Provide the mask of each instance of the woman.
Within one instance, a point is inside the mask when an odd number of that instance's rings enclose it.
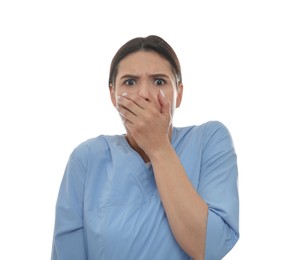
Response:
[[[219,122],[211,121],[198,126],[177,128],[172,125],[174,110],[181,105],[183,88],[180,64],[174,50],[159,36],[149,36],[145,38],[136,38],[129,41],[121,47],[112,60],[109,79],[109,88],[112,103],[120,115],[126,130],[126,135],[108,136],[101,136],[85,141],[74,150],[69,159],[60,189],[57,203],[52,260],[95,259],[122,259],[126,260],[145,259],[167,260],[186,259],[221,259],[232,249],[239,237],[239,204],[237,182],[237,169],[236,156],[230,134],[225,126]]]

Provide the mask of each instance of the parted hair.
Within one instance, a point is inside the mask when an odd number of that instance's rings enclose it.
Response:
[[[109,86],[114,86],[116,76],[118,72],[118,66],[121,60],[130,54],[141,50],[146,51],[153,51],[157,53],[167,60],[171,64],[173,71],[175,75],[177,84],[182,82],[181,68],[179,60],[174,50],[165,40],[158,36],[154,35],[152,35],[145,37],[139,37],[132,39],[127,42],[122,46],[120,48],[116,53],[111,61],[109,77]]]

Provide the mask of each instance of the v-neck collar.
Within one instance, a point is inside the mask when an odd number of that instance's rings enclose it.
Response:
[[[142,165],[145,166],[146,164],[143,159],[139,154],[139,153],[134,150],[130,145],[126,138],[126,136],[124,133],[122,136],[121,134],[121,139],[123,143],[128,150],[130,150],[131,153],[135,155],[134,156],[138,158],[138,160],[140,160]],[[172,127],[172,134],[171,143],[174,147],[174,142],[176,134],[176,131],[175,127]]]
[[[142,157],[131,147],[126,139],[124,134],[120,136],[121,142],[123,146],[122,149],[124,149],[129,153],[128,164],[127,172],[133,175],[140,187],[144,195],[145,196],[150,195],[148,196],[152,196],[155,192],[157,190],[152,166],[151,163],[145,163]],[[176,131],[174,127],[172,129],[172,138],[171,142],[173,146],[173,144],[175,139]]]

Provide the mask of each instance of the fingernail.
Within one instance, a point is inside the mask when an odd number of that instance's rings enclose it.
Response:
[[[122,96],[127,96],[127,92],[123,92],[125,93],[122,93]]]
[[[163,91],[164,90],[160,90],[161,95],[164,97],[165,97],[165,95]]]

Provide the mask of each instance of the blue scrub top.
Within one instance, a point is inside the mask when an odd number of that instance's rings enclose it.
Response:
[[[84,142],[75,148],[71,155],[67,164],[61,185],[56,206],[55,230],[53,239],[52,260],[143,260],[174,260],[191,259],[177,243],[171,231],[156,185],[152,167],[144,163],[142,159],[129,145],[123,135],[109,136],[102,135]],[[171,142],[182,163],[193,186],[208,205],[209,209],[207,224],[206,243],[206,260],[212,260],[222,259],[232,248],[236,243],[239,237],[239,204],[237,180],[238,176],[236,156],[232,140],[229,131],[221,122],[211,121],[201,125],[179,128],[173,127],[172,138]]]

